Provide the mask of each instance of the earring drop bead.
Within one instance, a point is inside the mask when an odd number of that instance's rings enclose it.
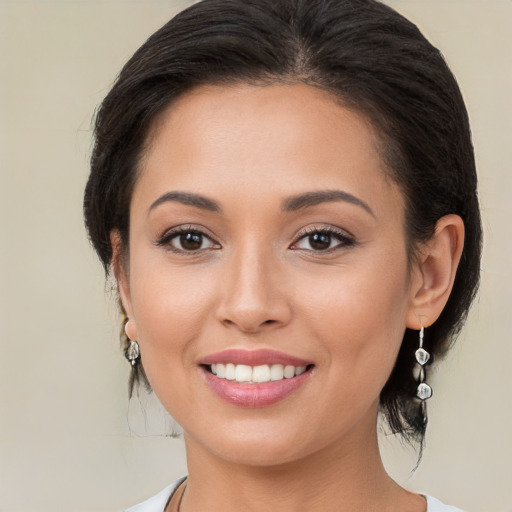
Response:
[[[422,400],[424,400],[429,399],[432,395],[432,388],[427,384],[423,382],[421,383],[420,383],[417,389],[416,396]]]
[[[126,356],[130,363],[131,363],[132,367],[136,365],[137,361],[137,360],[140,356],[140,351],[138,343],[135,341],[131,340],[126,352]]]
[[[429,385],[424,382],[425,378],[425,370],[424,366],[430,359],[430,354],[423,348],[424,334],[424,329],[422,326],[419,335],[419,348],[415,352],[415,356],[416,360],[419,365],[418,378],[419,383],[416,392],[416,397],[423,401],[429,399],[432,395],[432,389]]]
[[[422,348],[418,348],[415,353],[416,359],[419,364],[423,366],[424,365],[428,362],[430,358],[430,354],[425,350]]]

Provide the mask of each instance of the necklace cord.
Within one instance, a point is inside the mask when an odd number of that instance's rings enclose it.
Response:
[[[187,487],[187,483],[185,480],[183,488],[179,497],[179,499],[177,505],[176,512],[181,512],[181,506],[183,498],[184,495]]]

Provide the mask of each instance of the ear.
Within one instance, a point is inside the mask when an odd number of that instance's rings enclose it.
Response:
[[[437,222],[434,235],[421,250],[414,265],[411,285],[411,303],[406,320],[406,327],[418,330],[422,327],[427,327],[435,322],[441,313],[447,302],[452,289],[457,269],[461,256],[464,243],[464,223],[458,215],[451,214],[443,217]]]
[[[125,330],[126,334],[130,340],[137,340],[137,332],[132,307],[130,291],[129,270],[128,264],[124,253],[123,246],[120,234],[116,229],[110,233],[110,239],[112,250],[112,268],[114,276],[116,280],[118,292],[122,307],[127,318],[125,325]]]

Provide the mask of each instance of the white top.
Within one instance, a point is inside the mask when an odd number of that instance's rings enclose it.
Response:
[[[182,478],[164,489],[154,496],[147,500],[125,510],[124,512],[164,512],[166,506],[172,496],[172,495],[177,488],[186,478]],[[446,505],[442,503],[438,500],[430,496],[424,495],[427,502],[427,512],[462,512],[461,510],[455,507]]]

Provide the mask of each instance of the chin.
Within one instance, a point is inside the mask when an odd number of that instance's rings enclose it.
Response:
[[[212,429],[207,433],[198,431],[194,436],[188,434],[185,426],[185,439],[188,449],[199,450],[203,452],[207,452],[214,457],[233,464],[257,467],[269,467],[292,463],[308,457],[330,444],[329,440],[319,436],[321,429],[312,429],[304,424],[285,427],[282,422],[264,421],[254,422],[247,420],[225,426],[222,430]]]
[[[297,447],[283,446],[276,446],[276,443],[268,443],[261,442],[246,444],[240,446],[236,443],[227,443],[226,449],[218,452],[217,456],[228,462],[235,464],[256,467],[273,467],[295,462],[304,457],[304,453],[297,450]]]

